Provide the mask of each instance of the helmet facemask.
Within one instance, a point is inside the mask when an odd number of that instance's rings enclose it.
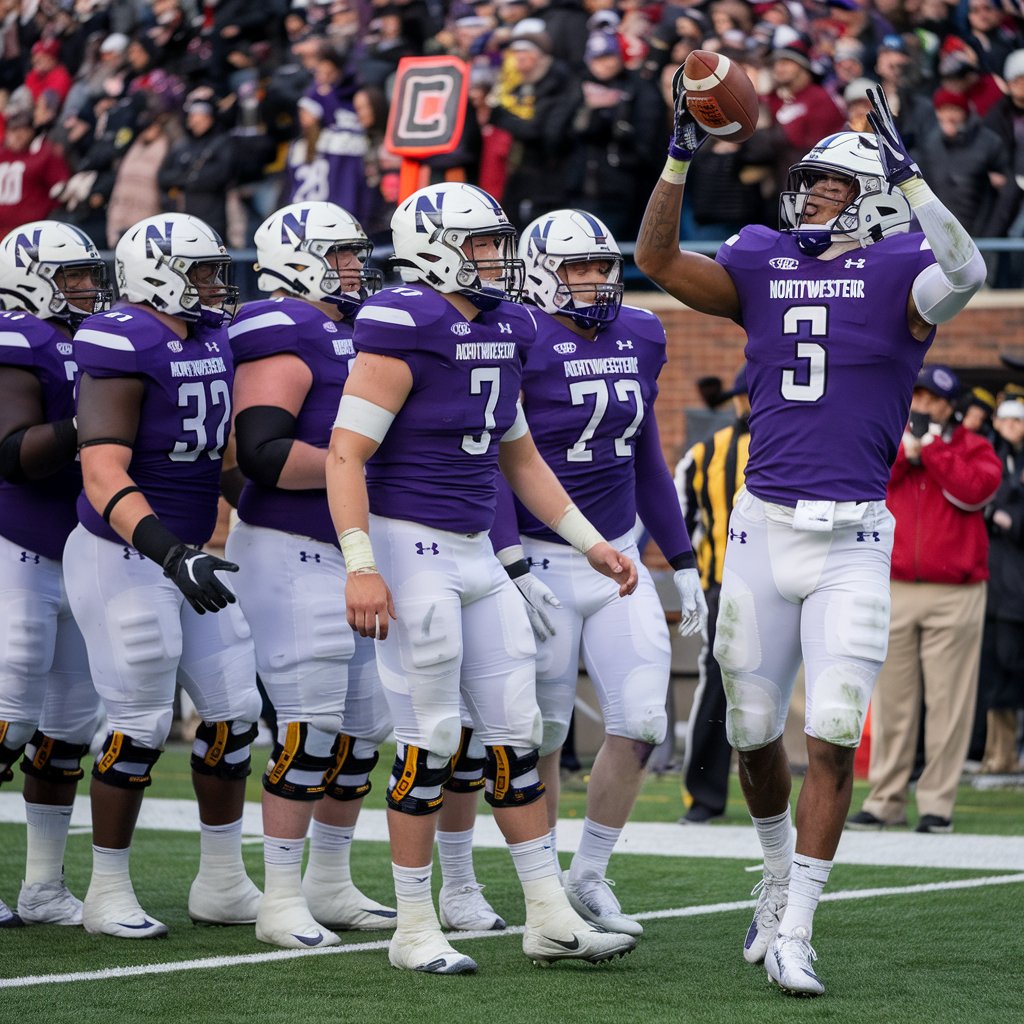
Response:
[[[113,292],[109,285],[106,266],[101,260],[80,260],[63,263],[40,263],[35,267],[36,275],[50,283],[52,291],[48,306],[50,318],[64,323],[74,331],[88,316],[109,310],[113,297]]]
[[[452,228],[439,228],[435,240],[452,251],[459,263],[454,276],[458,294],[464,295],[481,311],[493,310],[501,300],[518,302],[521,298],[525,275],[525,265],[516,255],[516,232],[510,225],[475,230]]]
[[[229,256],[198,258],[172,256],[164,258],[166,265],[183,279],[185,285],[180,298],[181,309],[176,315],[188,321],[214,328],[223,326],[232,320],[237,309],[239,289],[230,283],[232,275],[232,262]]]
[[[583,329],[591,329],[614,321],[618,316],[621,306],[624,289],[622,278],[623,261],[621,256],[603,255],[599,256],[583,255],[576,257],[559,257],[549,254],[541,259],[541,265],[558,280],[552,300],[557,315],[565,315]],[[609,266],[603,282],[573,282],[572,266],[600,264]]]
[[[380,290],[383,285],[383,275],[380,271],[366,266],[374,247],[369,241],[338,241],[334,239],[314,239],[306,238],[297,246],[299,250],[310,254],[322,262],[323,270],[319,285],[320,295],[311,295],[307,297],[335,304],[345,316],[352,316],[366,299]],[[350,254],[355,256],[359,266],[344,266],[339,269],[336,264],[345,260],[332,260],[332,254]]]

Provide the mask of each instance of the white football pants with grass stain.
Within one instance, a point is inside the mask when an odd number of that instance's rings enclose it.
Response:
[[[730,519],[714,653],[719,663],[728,704],[727,731],[730,743],[739,751],[761,748],[781,736],[797,671],[803,659],[807,689],[805,734],[844,747],[857,747],[874,684],[886,656],[890,613],[890,563],[895,521],[884,502],[837,503],[833,529],[822,532],[793,529],[794,509],[760,500],[744,489],[739,493]]]

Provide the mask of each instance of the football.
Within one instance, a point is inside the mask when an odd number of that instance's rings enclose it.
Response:
[[[694,50],[686,58],[683,77],[687,109],[702,127],[714,137],[733,142],[746,141],[754,132],[759,117],[759,104],[755,89],[743,67],[721,54],[706,50]]]

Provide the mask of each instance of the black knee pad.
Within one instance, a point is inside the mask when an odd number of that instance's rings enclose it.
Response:
[[[344,801],[359,799],[366,796],[371,790],[372,786],[369,776],[379,759],[379,752],[374,749],[371,755],[364,757],[357,756],[356,748],[359,741],[343,732],[340,736],[334,766],[326,778],[327,785],[326,794],[333,799]]]
[[[25,750],[25,743],[9,747],[5,741],[8,735],[10,723],[6,721],[0,720],[0,784],[13,780],[13,766]]]
[[[214,776],[229,780],[246,778],[250,773],[251,763],[249,747],[258,730],[256,722],[244,722],[237,721],[203,722],[198,727],[193,745],[191,764],[192,769],[199,774]]]
[[[162,753],[160,750],[144,747],[135,743],[129,736],[115,730],[107,736],[100,754],[92,767],[92,776],[100,781],[120,788],[135,789],[144,789],[152,783],[151,769]]]
[[[540,798],[546,792],[537,768],[539,757],[537,749],[530,749],[517,753],[516,748],[509,746],[490,746],[486,748],[485,791],[485,800],[494,807],[512,807],[525,806]]]
[[[445,785],[446,789],[452,792],[467,793],[475,792],[485,787],[484,773],[486,764],[486,756],[478,757],[470,757],[470,748],[474,730],[462,726],[459,747],[453,758],[453,768],[451,777]]]
[[[439,811],[443,802],[443,787],[450,777],[452,768],[451,758],[442,758],[420,748],[399,744],[387,791],[387,803],[389,808],[412,815],[427,815]]]
[[[288,722],[284,742],[277,741],[262,780],[263,787],[266,791],[285,798],[300,801],[316,801],[324,796],[328,776],[335,767],[339,738],[337,733],[329,734],[314,728],[307,722]]]
[[[42,780],[59,783],[76,782],[85,776],[80,762],[89,749],[88,744],[73,744],[46,736],[42,732],[37,730],[26,746],[25,755],[20,766],[23,773]]]

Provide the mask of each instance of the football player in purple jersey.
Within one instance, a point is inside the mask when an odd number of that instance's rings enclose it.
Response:
[[[80,374],[77,404],[78,438],[84,486],[77,505],[80,521],[65,546],[64,567],[70,605],[86,642],[94,684],[106,707],[109,730],[92,777],[93,871],[82,914],[85,930],[125,938],[153,938],[167,933],[167,927],[140,907],[128,872],[131,842],[142,798],[170,728],[176,681],[180,681],[202,717],[192,749],[191,766],[201,825],[201,865],[189,891],[188,910],[194,921],[222,924],[254,923],[261,893],[247,876],[241,857],[241,829],[245,784],[260,705],[250,631],[227,585],[215,574],[238,567],[199,550],[215,527],[222,453],[230,427],[233,366],[225,324],[233,313],[234,289],[225,283],[231,261],[218,235],[198,217],[175,213],[143,219],[125,233],[114,252],[122,303],[85,321],[74,336],[74,353]]]
[[[346,573],[327,505],[325,467],[331,429],[352,360],[352,319],[364,299],[379,289],[382,276],[365,265],[373,249],[360,224],[344,209],[326,201],[288,205],[272,214],[255,232],[260,289],[271,296],[243,306],[228,329],[236,369],[233,394],[235,440],[239,467],[247,479],[238,505],[240,522],[229,535],[225,555],[239,565],[236,596],[253,632],[257,668],[277,717],[276,744],[263,776],[265,888],[256,923],[256,937],[265,942],[291,948],[336,945],[341,941],[331,929],[381,930],[395,928],[395,911],[366,897],[352,882],[349,865],[353,833],[381,741],[391,732],[390,717],[376,675],[373,642],[352,632],[339,599]],[[301,874],[305,837],[312,818],[310,857],[304,879]]]
[[[889,474],[908,416],[913,386],[937,326],[957,314],[985,280],[985,264],[969,235],[930,190],[900,139],[880,88],[870,91],[872,133],[842,132],[822,140],[791,169],[788,187],[780,196],[780,231],[747,226],[723,245],[716,260],[678,249],[678,221],[687,168],[706,135],[687,112],[680,68],[675,81],[676,114],[668,161],[649,203],[636,248],[637,265],[667,292],[699,311],[733,319],[745,328],[751,438],[745,488],[736,499],[730,522],[714,653],[721,667],[728,704],[727,733],[739,754],[741,783],[764,853],[764,875],[743,951],[747,962],[760,962],[783,991],[805,995],[823,994],[811,942],[813,914],[830,871],[850,803],[854,758],[872,690],[887,649],[893,519],[884,502]],[[806,669],[808,770],[797,804],[795,846],[790,819],[791,777],[781,738],[794,680],[801,658]],[[910,231],[914,216],[922,231]]]
[[[631,951],[635,937],[596,929],[571,909],[549,848],[543,786],[537,768],[542,719],[535,698],[535,639],[519,592],[494,556],[488,534],[494,518],[499,468],[529,508],[577,548],[626,595],[636,587],[636,568],[607,542],[571,501],[532,443],[518,400],[523,352],[536,335],[534,315],[512,300],[521,288],[522,264],[514,258],[515,233],[495,199],[475,186],[448,182],[420,190],[401,203],[392,220],[395,259],[406,283],[368,298],[357,315],[354,336],[357,357],[341,401],[327,465],[328,497],[348,571],[346,597],[348,620],[362,636],[376,636],[378,669],[389,702],[399,746],[386,797],[399,922],[388,955],[394,967],[446,974],[475,970],[475,963],[452,948],[441,932],[429,889],[435,822],[462,733],[460,698],[486,751],[485,794],[512,855],[527,900],[523,952],[538,963],[568,958],[599,962]]]
[[[555,632],[538,648],[537,694],[545,725],[539,772],[546,788],[553,851],[558,807],[560,750],[569,728],[581,655],[601,703],[606,735],[591,772],[582,838],[565,882],[570,901],[579,914],[602,928],[639,936],[644,929],[623,913],[605,878],[610,855],[636,800],[649,757],[667,731],[666,701],[670,671],[670,642],[662,606],[649,571],[642,566],[633,533],[637,512],[674,569],[682,607],[681,635],[702,630],[707,612],[695,560],[663,453],[653,407],[658,391],[657,379],[666,360],[666,334],[656,315],[622,303],[622,258],[617,244],[602,221],[581,210],[559,210],[535,219],[522,233],[518,250],[525,264],[524,297],[537,307],[538,336],[528,351],[522,379],[522,401],[538,450],[585,516],[638,564],[639,586],[630,602],[618,601],[615,584],[591,572],[582,556],[519,503],[517,519],[491,530],[499,558],[519,580],[528,567],[553,593],[562,610],[551,614]]]
[[[13,767],[20,756],[27,824],[26,866],[15,917],[0,904],[0,923],[79,925],[83,906],[64,884],[63,858],[82,759],[99,724],[100,705],[89,675],[84,641],[68,606],[60,560],[66,538],[77,522],[75,503],[82,484],[75,456],[73,330],[86,316],[109,308],[111,294],[106,285],[106,269],[92,241],[76,227],[52,221],[36,221],[13,230],[0,243],[0,397],[0,707],[0,784],[13,780]]]

